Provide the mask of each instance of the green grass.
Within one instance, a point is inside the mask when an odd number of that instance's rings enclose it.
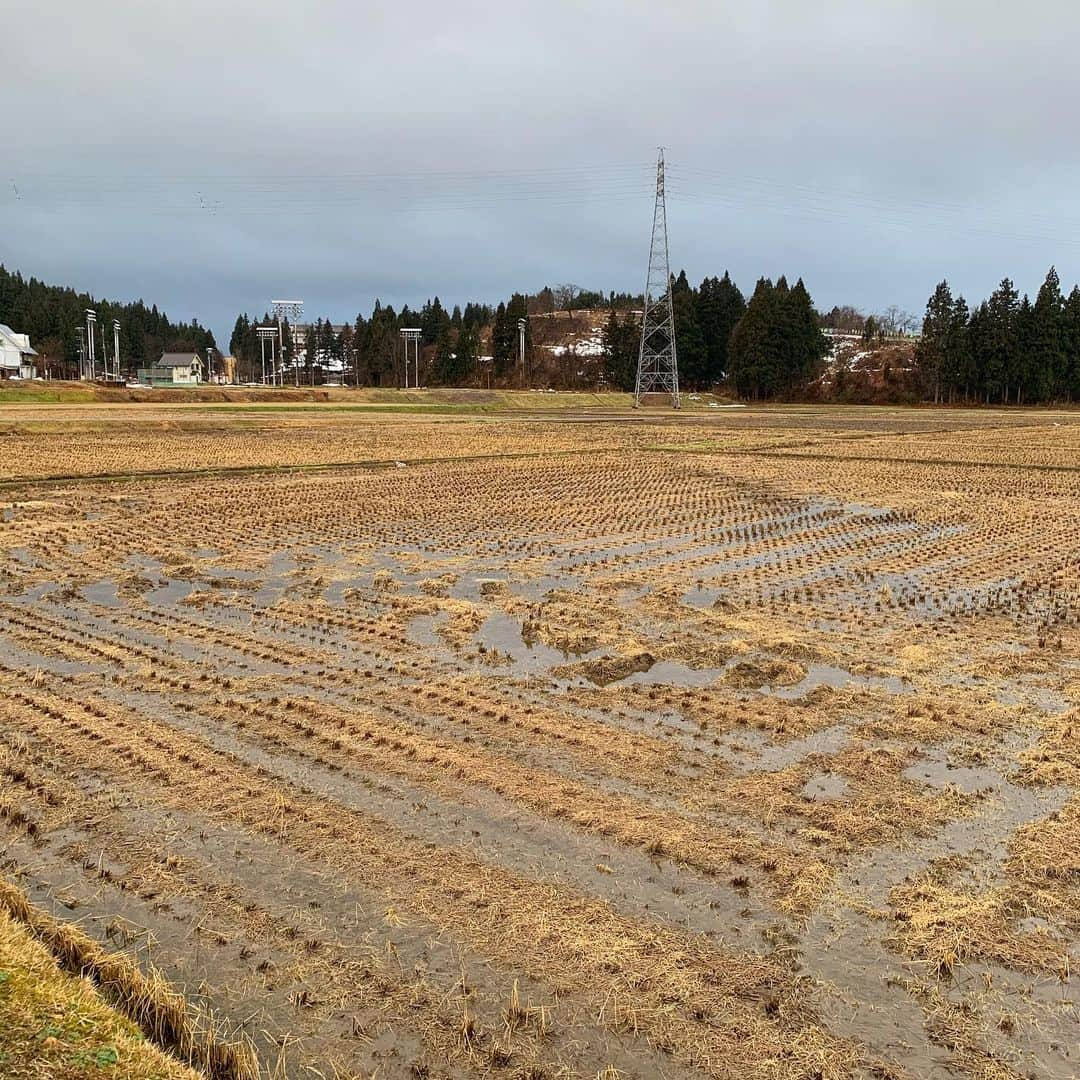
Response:
[[[70,403],[91,402],[96,399],[93,390],[89,388],[70,388],[66,386],[59,390],[50,389],[38,383],[22,384],[0,383],[0,404],[39,403]]]
[[[200,408],[217,413],[266,413],[309,412],[316,410],[322,412],[390,413],[426,413],[471,414],[505,411],[492,405],[444,404],[428,404],[404,402],[400,405],[368,404],[351,404],[335,402],[313,402],[283,402],[279,404],[262,402],[252,403],[215,403],[209,402],[197,403]]]
[[[0,1075],[11,1080],[73,1080],[114,1077],[129,1080],[197,1080],[197,1074],[147,1042],[139,1029],[105,1002],[87,980],[60,971],[50,953],[21,925],[0,909]]]

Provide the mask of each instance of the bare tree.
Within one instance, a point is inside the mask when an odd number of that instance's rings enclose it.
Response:
[[[553,294],[556,302],[560,308],[566,310],[569,316],[573,318],[573,307],[575,299],[581,294],[581,287],[571,283],[563,283],[555,286],[553,290]]]
[[[884,334],[893,335],[906,333],[918,327],[918,319],[911,313],[894,304],[889,306],[877,319]]]

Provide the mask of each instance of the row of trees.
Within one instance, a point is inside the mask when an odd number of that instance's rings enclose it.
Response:
[[[359,313],[353,322],[338,326],[322,317],[305,329],[303,340],[286,322],[282,328],[285,381],[324,382],[329,371],[335,371],[348,386],[396,386],[405,383],[402,329],[419,329],[422,354],[421,374],[425,382],[441,385],[457,385],[507,379],[516,368],[519,346],[518,320],[527,317],[527,298],[517,293],[494,308],[484,303],[470,303],[447,312],[438,297],[428,300],[418,312],[406,305],[398,312],[377,300],[369,317]],[[271,344],[261,344],[258,329],[278,326],[269,314],[253,319],[245,313],[236,319],[229,347],[238,364],[238,377],[243,381],[262,381],[264,357],[271,358]],[[526,325],[526,355],[531,353],[531,332]],[[485,335],[489,333],[490,353],[483,355]]]
[[[41,373],[58,378],[78,378],[79,329],[86,326],[85,309],[96,309],[98,333],[104,332],[106,346],[111,357],[113,346],[112,321],[120,322],[121,369],[130,373],[158,358],[164,351],[192,351],[204,356],[207,348],[216,348],[213,333],[193,320],[189,323],[175,323],[155,306],[148,307],[141,300],[130,303],[118,303],[94,297],[67,287],[49,285],[33,277],[25,278],[0,266],[0,321],[18,332],[29,334],[32,345],[39,355],[38,366]],[[100,362],[103,344],[99,338],[96,351]]]
[[[533,349],[530,317],[608,306],[601,358],[576,358],[582,368],[569,377],[628,390],[633,388],[639,347],[642,298],[628,293],[602,295],[569,284],[545,288],[534,294],[517,293],[501,304],[470,303],[448,311],[436,296],[417,310],[375,304],[371,313],[342,326],[320,318],[307,329],[303,349],[287,322],[283,327],[285,367],[290,381],[322,382],[331,369],[351,385],[401,385],[404,381],[401,329],[420,329],[423,352],[422,377],[434,385],[515,385],[519,379],[519,320],[526,319],[525,377],[545,378],[544,348]],[[930,298],[903,392],[938,402],[1030,403],[1080,400],[1080,285],[1066,296],[1052,267],[1033,302],[1006,277],[989,298],[973,309],[943,280]],[[684,270],[671,283],[681,386],[691,391],[726,384],[747,399],[799,396],[821,371],[828,347],[820,326],[861,333],[868,345],[909,331],[914,320],[896,308],[869,319],[847,306],[819,316],[802,281],[759,279],[748,302],[727,273],[691,287]],[[69,288],[51,286],[0,266],[0,321],[30,335],[44,370],[54,377],[77,377],[79,337],[87,306],[95,308],[110,351],[112,319],[120,321],[122,367],[129,372],[148,363],[164,351],[199,351],[215,347],[213,334],[197,322],[175,323],[155,306],[99,300]],[[257,329],[277,325],[267,313],[253,319],[245,314],[237,318],[230,342],[243,381],[262,378],[262,350]]]
[[[923,395],[937,402],[1033,403],[1080,400],[1080,286],[1075,286],[1066,299],[1056,270],[1052,266],[1033,303],[1026,294],[1021,298],[1013,282],[1006,277],[990,297],[971,311],[962,296],[953,296],[947,281],[942,281],[928,300],[921,339],[916,352],[916,364]]]
[[[756,399],[792,395],[816,375],[829,348],[810,297],[801,279],[791,288],[783,276],[774,284],[766,278],[759,280],[748,304],[726,271],[722,278],[707,277],[696,290],[690,286],[684,270],[671,283],[680,386],[688,390],[705,390],[726,381],[743,396]],[[612,307],[604,332],[605,380],[613,387],[631,391],[634,387],[640,336],[640,316],[634,313],[621,315]]]

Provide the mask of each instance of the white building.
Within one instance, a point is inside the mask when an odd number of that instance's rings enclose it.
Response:
[[[201,382],[203,367],[202,359],[196,353],[163,353],[161,357],[152,367],[139,369],[138,374],[139,382],[157,386],[186,386],[197,385]]]
[[[11,378],[34,379],[37,373],[34,359],[38,354],[31,348],[28,335],[16,333],[7,326],[0,323],[0,378]]]

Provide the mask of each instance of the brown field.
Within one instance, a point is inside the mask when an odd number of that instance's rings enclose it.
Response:
[[[580,407],[477,414],[356,413],[333,405],[275,409],[123,404],[0,406],[0,575],[0,869],[36,903],[114,949],[159,967],[189,1000],[253,1042],[268,1077],[595,1078],[1073,1077],[1077,1071],[1080,938],[1080,413],[801,408],[629,413]]]

